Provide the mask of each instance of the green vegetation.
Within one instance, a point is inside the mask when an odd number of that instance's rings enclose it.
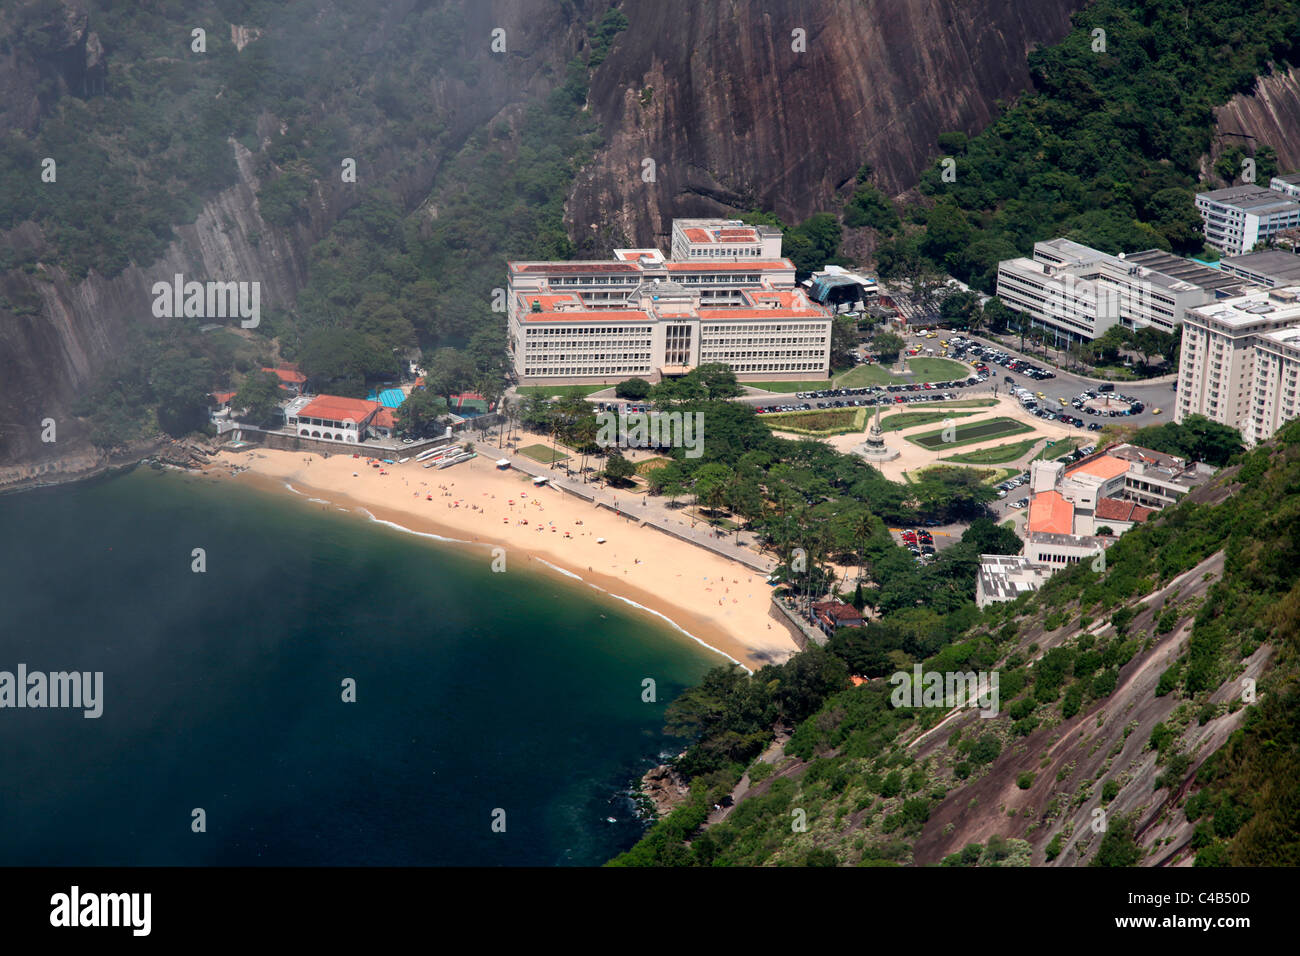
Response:
[[[906,358],[907,367],[912,376],[912,381],[925,382],[958,381],[964,380],[972,374],[970,368],[954,360],[942,358],[930,358],[917,356]]]
[[[745,387],[781,394],[791,394],[800,392],[824,390],[832,387],[831,378],[819,380],[785,381],[769,382],[744,382]]]
[[[950,412],[926,410],[915,412],[904,412],[882,417],[881,422],[881,430],[886,432],[906,429],[942,421],[951,418],[969,417],[978,413],[972,412]]]
[[[1098,0],[1072,15],[1075,29],[1061,42],[1028,55],[1033,88],[980,134],[963,142],[950,141],[920,185],[932,205],[908,212],[924,226],[886,242],[876,251],[881,274],[887,277],[941,268],[985,292],[992,292],[998,260],[1028,254],[1034,241],[1062,235],[1112,253],[1155,247],[1186,254],[1202,249],[1199,217],[1193,203],[1201,158],[1210,150],[1215,107],[1252,88],[1255,76],[1300,60],[1300,9],[1268,0],[1214,0],[1189,8],[1140,0]],[[1253,150],[1262,169],[1272,164],[1272,152],[1262,146]],[[1094,29],[1105,30],[1106,51],[1094,51]],[[943,181],[944,158],[955,164],[955,182]],[[1227,36],[1241,39],[1226,47],[1214,39]],[[1216,173],[1240,175],[1228,162]]]
[[[637,377],[632,377],[621,382],[615,386],[615,395],[619,398],[635,400],[645,399],[651,393],[652,385],[644,379]]]
[[[945,428],[916,435],[905,436],[908,440],[929,450],[938,450],[945,447],[952,448],[1016,434],[1034,431],[1031,427],[1012,419],[1004,417],[990,419],[956,426],[949,435],[953,440],[945,441]]]
[[[1132,439],[1133,443],[1155,450],[1220,467],[1243,450],[1240,433],[1235,429],[1222,425],[1200,415],[1191,415],[1183,422],[1148,426],[1137,430]]]
[[[882,366],[874,364],[865,364],[856,366],[848,371],[836,376],[830,386],[823,385],[822,388],[830,387],[837,388],[860,388],[874,386],[884,386],[895,384],[901,380]]]
[[[868,410],[864,408],[835,409],[792,412],[788,413],[766,414],[761,417],[763,424],[773,429],[815,436],[827,436],[861,431],[865,428]]]
[[[611,386],[603,384],[589,385],[541,386],[518,386],[515,391],[522,396],[546,399],[555,398],[584,398],[592,393],[610,388]]]
[[[518,453],[544,464],[549,464],[567,459],[569,455],[541,444],[533,444],[517,449]]]
[[[984,464],[1001,464],[1017,460],[1027,454],[1032,447],[1041,439],[1035,437],[1018,442],[995,446],[991,448],[964,453],[948,457],[943,460],[948,462],[979,465]]]
[[[1062,457],[1071,453],[1085,443],[1086,439],[1072,438],[1051,440],[1036,454],[1032,460],[1048,460]]]

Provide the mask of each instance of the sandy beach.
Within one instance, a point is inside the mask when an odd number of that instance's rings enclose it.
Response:
[[[281,494],[296,493],[395,524],[414,531],[430,532],[479,546],[485,565],[494,561],[493,545],[503,547],[507,574],[516,561],[538,573],[559,574],[543,561],[578,577],[586,583],[662,615],[698,641],[752,669],[783,660],[798,650],[786,625],[771,613],[770,590],[762,575],[742,565],[550,487],[535,488],[528,476],[514,470],[498,471],[491,460],[481,457],[447,469],[426,469],[414,461],[376,469],[346,453],[329,456],[258,448],[245,452],[224,452],[207,473],[228,480],[258,485]],[[248,468],[232,477],[232,468]]]

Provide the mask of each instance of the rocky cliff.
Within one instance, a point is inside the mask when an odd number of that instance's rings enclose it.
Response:
[[[1211,159],[1233,146],[1240,146],[1250,151],[1253,145],[1269,145],[1275,150],[1281,172],[1300,170],[1300,71],[1289,68],[1259,78],[1251,94],[1239,94],[1226,104],[1215,110],[1216,136]]]
[[[761,206],[792,222],[834,205],[837,192],[869,161],[883,187],[896,194],[916,184],[918,172],[936,156],[936,135],[947,130],[978,131],[990,122],[998,99],[1010,99],[1029,84],[1025,56],[1033,46],[1054,43],[1068,31],[1070,14],[1084,5],[1082,0],[789,0],[783,3],[673,2],[624,4],[631,26],[593,78],[590,101],[605,130],[607,145],[576,185],[568,209],[574,237],[593,251],[617,241],[646,245],[663,240],[674,216],[726,214]],[[643,180],[646,159],[653,162],[654,182]]]

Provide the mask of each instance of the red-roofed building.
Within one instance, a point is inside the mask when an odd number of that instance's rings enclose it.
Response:
[[[306,391],[305,387],[307,379],[305,375],[292,366],[282,364],[276,368],[262,368],[263,372],[276,375],[279,379],[281,388],[293,394],[301,394]]]
[[[866,623],[860,612],[851,605],[837,601],[815,602],[812,607],[814,619],[824,632],[831,636],[838,628],[849,627],[862,627]]]
[[[508,329],[515,374],[521,384],[615,383],[636,375],[652,381],[686,373],[702,364],[727,364],[741,380],[792,380],[825,378],[829,375],[831,314],[796,285],[794,263],[781,257],[781,233],[769,226],[750,226],[735,220],[674,220],[670,260],[654,249],[618,249],[614,261],[557,263],[509,262]]]
[[[374,434],[383,437],[391,437],[393,426],[392,413],[377,402],[329,395],[319,395],[311,398],[301,397],[289,403],[285,410],[286,424],[297,436],[353,443],[357,443]]]
[[[1130,529],[1137,524],[1145,521],[1157,512],[1153,509],[1143,506],[1132,500],[1116,498],[1103,498],[1098,501],[1094,516],[1094,523],[1098,529],[1109,527],[1113,533],[1120,534]]]
[[[1070,535],[1073,531],[1074,506],[1058,492],[1053,490],[1037,493],[1031,499],[1029,509],[1028,528],[1030,532]]]
[[[223,408],[228,406],[237,393],[236,391],[212,392],[212,397],[215,401],[215,408]]]

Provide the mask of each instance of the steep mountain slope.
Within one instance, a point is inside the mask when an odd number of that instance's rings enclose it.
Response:
[[[1224,149],[1236,146],[1245,148],[1258,144],[1269,144],[1276,153],[1280,169],[1287,172],[1300,168],[1300,73],[1293,66],[1259,78],[1252,92],[1238,94],[1229,102],[1215,111],[1216,131],[1215,157]]]
[[[898,865],[1293,865],[1300,860],[1300,667],[1300,502],[1300,423],[1293,423],[1182,501],[1126,535],[1107,551],[1104,568],[1082,563],[1059,572],[1035,594],[983,610],[972,626],[921,664],[925,674],[997,674],[999,691],[990,715],[937,698],[923,706],[896,699],[894,677],[878,677],[845,690],[844,664],[868,659],[884,628],[839,633],[826,650],[807,650],[780,669],[767,668],[746,680],[714,674],[670,708],[668,719],[697,738],[676,766],[689,775],[697,764],[688,800],[615,863],[695,865],[817,864]],[[803,713],[779,756],[732,765],[701,764],[702,755],[736,752],[736,733],[751,735],[747,753],[761,753],[793,701]],[[911,677],[913,660],[891,655],[899,679]],[[710,812],[728,794],[736,805]]]
[[[99,371],[122,350],[132,329],[164,327],[151,313],[153,283],[182,273],[187,279],[260,282],[262,310],[290,307],[307,277],[309,250],[346,211],[380,188],[409,210],[427,199],[440,167],[478,129],[563,82],[563,65],[585,42],[582,25],[599,3],[424,3],[402,0],[386,3],[381,15],[330,0],[299,0],[288,5],[204,3],[182,12],[116,11],[103,45],[94,30],[108,14],[98,2],[27,0],[0,13],[0,84],[6,128],[14,131],[0,170],[8,228],[0,237],[0,486],[35,475],[82,471],[104,456],[90,446],[69,409]],[[153,96],[179,129],[119,129],[130,103]],[[156,210],[165,241],[156,245],[139,223],[141,208],[157,196],[166,183],[189,219],[168,219],[171,208]],[[174,183],[196,164],[186,152],[186,127],[211,135],[202,148],[218,152],[212,175]],[[39,143],[71,142],[77,148],[54,152],[59,181],[42,184]],[[274,193],[283,215],[266,216],[264,187],[278,182],[296,187]],[[194,23],[206,26],[208,52],[200,57],[187,47]],[[232,81],[249,84],[238,111],[221,106]],[[359,162],[356,184],[342,182],[338,164],[349,155]],[[260,24],[254,29],[227,21],[226,10],[242,10]],[[57,442],[41,442],[43,419],[58,422]],[[491,51],[492,30],[505,29],[506,53]],[[62,132],[68,122],[78,123],[79,141]],[[68,194],[83,205],[70,214]]]
[[[788,222],[832,206],[832,199],[865,161],[874,165],[880,185],[895,193],[915,185],[919,171],[934,158],[938,133],[953,130],[977,132],[995,115],[995,101],[1011,98],[1029,84],[1026,51],[1058,40],[1069,30],[1069,15],[1084,5],[1080,0],[1017,0],[1011,3],[934,0],[793,0],[778,4],[696,4],[679,2],[627,4],[628,34],[593,77],[591,103],[609,142],[576,186],[568,209],[575,241],[595,245],[614,240],[647,244],[667,234],[673,216],[735,213],[754,208],[772,209]],[[655,182],[641,179],[645,159],[654,161]],[[804,31],[806,53],[793,50],[795,29]]]

